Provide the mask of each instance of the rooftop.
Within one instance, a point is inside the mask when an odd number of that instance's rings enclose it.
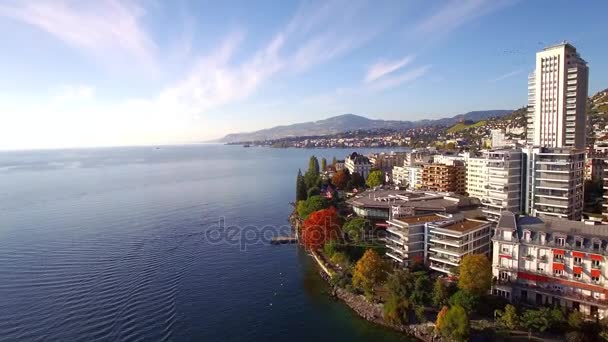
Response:
[[[432,215],[410,216],[402,217],[392,220],[405,223],[409,225],[417,224],[436,221],[440,220],[444,220],[446,219],[445,217],[434,214]]]
[[[347,201],[348,204],[359,207],[380,208],[390,208],[394,206],[399,206],[426,209],[438,209],[442,210],[447,209],[453,210],[470,208],[475,207],[480,205],[479,199],[439,192],[426,192],[402,190],[381,190],[369,190],[358,194]]]
[[[468,232],[468,231],[476,229],[488,224],[488,222],[481,221],[475,220],[466,219],[461,221],[451,221],[450,224],[445,225],[438,227],[445,230],[456,231],[462,233]]]

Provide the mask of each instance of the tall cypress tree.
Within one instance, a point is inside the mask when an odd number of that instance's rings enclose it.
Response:
[[[334,168],[337,162],[337,158],[334,156],[332,160],[332,166],[334,166]]]
[[[307,173],[312,173],[310,174],[318,175],[320,172],[319,163],[317,157],[313,155],[313,156],[310,157],[309,161],[309,165]]]
[[[326,158],[322,158],[321,163],[321,171],[326,171],[327,167],[327,162]]]
[[[304,176],[303,178],[300,168],[298,171],[296,189],[296,203],[299,201],[308,199],[307,198],[307,189],[306,185],[304,181]]]

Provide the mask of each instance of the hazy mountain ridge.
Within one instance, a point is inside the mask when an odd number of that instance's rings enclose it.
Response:
[[[226,143],[259,141],[296,136],[313,136],[328,135],[356,130],[393,129],[407,129],[420,126],[433,125],[449,126],[463,120],[471,120],[476,121],[492,117],[507,115],[513,112],[513,110],[486,110],[482,111],[474,111],[448,118],[444,118],[433,120],[405,121],[370,119],[362,116],[351,114],[345,114],[328,118],[323,120],[279,126],[252,132],[228,134],[218,141]]]

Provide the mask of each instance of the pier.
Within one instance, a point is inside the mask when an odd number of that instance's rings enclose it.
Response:
[[[275,245],[282,244],[290,244],[297,243],[298,241],[297,237],[293,236],[279,236],[277,237],[273,237],[271,240],[271,244]]]

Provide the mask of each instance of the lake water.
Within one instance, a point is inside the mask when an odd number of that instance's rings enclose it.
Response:
[[[303,250],[295,245],[272,246],[256,240],[256,232],[270,228],[288,230],[287,221],[293,199],[297,170],[307,168],[309,155],[343,158],[350,150],[317,150],[250,148],[215,145],[191,145],[185,146],[137,147],[68,150],[0,152],[0,341],[218,341],[289,340],[314,341],[404,340],[403,336],[361,320],[344,305],[330,298],[315,266]],[[217,235],[220,220],[226,227],[237,226],[248,232],[245,242]]]

